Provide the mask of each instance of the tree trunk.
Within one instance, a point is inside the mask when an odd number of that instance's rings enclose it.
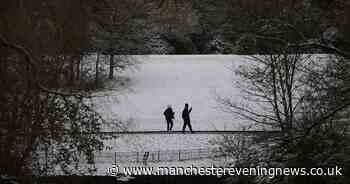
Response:
[[[99,75],[99,65],[100,53],[97,53],[97,56],[95,69],[96,73],[95,71],[95,86],[98,87],[99,85],[99,79],[98,81]]]
[[[71,86],[74,86],[75,82],[75,69],[74,71],[75,63],[74,58],[71,57],[70,60],[70,82]]]
[[[80,76],[81,70],[80,69],[81,61],[83,57],[81,56],[79,56],[79,57],[76,64],[76,80],[79,81],[80,80]]]
[[[113,79],[114,73],[114,54],[111,54],[110,57],[110,65],[109,70],[110,68],[109,75],[109,79]]]

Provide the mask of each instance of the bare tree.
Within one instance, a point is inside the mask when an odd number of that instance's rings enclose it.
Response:
[[[91,34],[94,33],[91,29],[97,25],[95,8],[103,5],[105,1],[71,1],[65,0],[61,1],[43,1],[29,2],[21,1],[6,1],[1,8],[0,25],[0,49],[1,53],[0,60],[0,82],[1,86],[0,95],[0,151],[0,173],[18,177],[27,183],[33,174],[38,175],[45,174],[56,166],[61,166],[63,171],[72,172],[74,169],[78,170],[81,159],[85,159],[89,163],[93,164],[95,151],[103,149],[103,140],[106,136],[99,134],[102,125],[107,123],[93,108],[86,103],[87,99],[92,97],[90,89],[72,82],[78,75],[78,68],[76,61],[88,51],[93,41]],[[50,157],[43,166],[42,160],[42,152],[48,153]],[[115,125],[121,124],[118,120],[114,120]],[[84,77],[80,80],[89,80]],[[73,170],[67,166],[73,166]]]
[[[147,20],[150,15],[150,13],[155,6],[152,1],[138,1],[134,0],[130,1],[122,0],[108,0],[106,5],[97,10],[98,17],[97,15],[99,25],[96,29],[94,49],[101,54],[109,56],[109,69],[108,78],[113,79],[114,75],[114,71],[120,69],[122,64],[127,62],[123,61],[120,59],[116,60],[116,55],[120,55],[141,54],[147,51],[145,46],[146,40]]]
[[[309,57],[301,54],[294,54],[283,53],[277,54],[252,56],[245,66],[241,67],[236,73],[240,78],[241,81],[238,86],[243,93],[243,97],[247,104],[241,104],[241,102],[234,102],[230,99],[224,98],[220,98],[221,102],[229,107],[232,112],[243,118],[248,119],[256,123],[261,124],[280,129],[283,133],[290,134],[295,125],[296,115],[301,105],[303,98],[301,94],[303,87],[300,79],[305,73],[301,69],[309,64]]]
[[[271,19],[266,22],[277,24],[269,29],[266,25],[264,33],[255,33],[255,39],[263,40],[267,43],[265,55],[252,56],[250,61],[236,72],[242,81],[239,86],[242,90],[243,101],[237,101],[227,98],[219,98],[220,102],[226,106],[230,111],[239,117],[264,126],[281,130],[281,135],[269,140],[273,143],[265,163],[272,163],[285,166],[312,167],[318,166],[323,167],[339,164],[348,159],[347,153],[342,152],[341,148],[348,146],[349,135],[347,131],[349,125],[347,121],[349,113],[349,90],[348,83],[349,77],[346,73],[348,62],[347,52],[331,45],[326,45],[316,40],[310,40],[299,27],[287,21],[279,19]],[[307,48],[322,48],[335,54],[320,56],[307,54]],[[273,179],[277,183],[281,183],[285,177],[288,181],[297,183],[306,181],[298,177],[290,177],[283,176]],[[310,181],[319,181],[320,178],[306,178]],[[336,181],[344,183],[346,179],[340,179]],[[350,166],[347,164],[340,164],[346,168]],[[277,34],[284,31],[286,35]],[[292,34],[295,39],[289,39]],[[330,182],[331,178],[326,179]]]

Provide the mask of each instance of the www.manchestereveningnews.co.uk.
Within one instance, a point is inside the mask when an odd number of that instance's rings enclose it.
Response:
[[[210,176],[208,175],[219,176],[229,175],[234,176],[267,176],[271,178],[282,175],[289,176],[342,176],[342,168],[337,166],[332,168],[273,168],[257,167],[247,168],[225,167],[213,167],[215,166],[207,167],[197,167],[193,166],[187,167],[140,167],[142,166],[134,167],[125,167],[121,168],[117,165],[111,165],[113,166],[107,169],[107,174],[111,176],[115,176],[118,174],[131,175],[135,176],[140,175],[153,175],[157,176],[166,175],[189,175]]]

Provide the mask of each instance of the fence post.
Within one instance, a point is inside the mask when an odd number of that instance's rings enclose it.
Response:
[[[114,152],[115,167],[117,164],[117,152]]]
[[[149,152],[145,152],[143,157],[143,161],[145,165],[147,164],[147,160],[149,156]]]
[[[139,160],[139,152],[136,152],[136,161],[138,164]]]
[[[179,150],[178,155],[178,160],[181,161],[181,150]]]
[[[160,150],[158,150],[158,163],[160,160]]]

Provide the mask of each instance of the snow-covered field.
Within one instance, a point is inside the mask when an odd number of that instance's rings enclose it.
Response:
[[[166,124],[163,112],[169,103],[171,104],[175,112],[174,130],[181,130],[182,124],[181,113],[185,103],[189,103],[193,108],[191,115],[191,120],[194,131],[199,130],[241,130],[247,127],[260,130],[260,127],[251,127],[249,123],[241,120],[223,110],[222,105],[215,99],[219,96],[231,98],[238,102],[242,99],[240,91],[234,84],[240,82],[235,70],[249,62],[249,56],[224,55],[148,55],[146,56],[131,56],[137,62],[137,66],[117,74],[118,78],[126,79],[126,88],[120,88],[114,89],[113,86],[118,86],[116,81],[111,83],[112,89],[96,92],[97,97],[92,100],[95,108],[107,121],[116,118],[128,122],[127,127],[129,131],[166,130]],[[187,134],[152,134],[142,135],[138,134],[128,135],[121,135],[117,139],[105,141],[106,147],[105,152],[136,152],[143,153],[148,151],[152,152],[170,150],[212,149],[213,145],[209,142],[221,135]],[[226,160],[218,160],[205,159],[192,161],[148,163],[151,166],[201,166],[224,165]],[[103,160],[103,162],[96,165],[98,169],[96,174],[105,175],[108,168],[112,167],[113,160]],[[120,167],[130,166],[143,166],[143,162],[135,163],[117,163]],[[121,130],[105,127],[105,131]],[[315,59],[319,60],[325,56],[315,55]]]
[[[123,120],[132,119],[133,121],[128,129],[145,131],[150,130],[166,130],[166,125],[163,112],[168,104],[171,104],[175,112],[175,117],[174,130],[180,130],[182,126],[181,114],[185,103],[189,103],[193,108],[191,115],[192,125],[194,130],[238,130],[246,124],[223,111],[216,99],[217,96],[230,96],[238,99],[239,91],[233,86],[237,79],[233,70],[247,60],[246,56],[226,55],[171,55],[150,55],[146,56],[133,56],[138,62],[137,68],[127,70],[119,75],[130,79],[129,86],[127,90],[112,92],[110,94],[117,97],[108,99],[99,98],[95,103],[99,112],[105,115],[106,118],[117,116]]]
[[[125,121],[132,120],[127,126],[130,131],[166,130],[166,124],[163,113],[168,104],[171,104],[175,112],[174,130],[181,130],[183,124],[181,114],[185,103],[189,103],[193,108],[191,115],[192,126],[194,130],[239,130],[249,125],[247,123],[238,119],[228,113],[223,111],[222,107],[216,100],[217,96],[239,99],[240,91],[236,88],[234,84],[238,79],[234,72],[239,66],[247,62],[247,56],[227,55],[148,55],[146,56],[132,56],[137,62],[137,66],[118,74],[118,77],[128,78],[128,88],[121,90],[109,90],[97,93],[110,96],[94,98],[95,108],[107,119],[118,117],[120,119]],[[116,152],[139,151],[137,152],[164,150],[180,150],[204,148],[209,148],[213,146],[208,142],[219,135],[187,134],[163,134],[161,135],[122,135],[119,139],[111,140],[105,142],[109,152]],[[209,166],[214,163],[208,159],[206,160],[164,163],[159,163],[154,165],[181,166],[188,166],[193,165]],[[111,160],[111,164],[98,164],[98,173],[101,174],[109,167],[113,164]],[[114,130],[105,128],[107,131]]]

